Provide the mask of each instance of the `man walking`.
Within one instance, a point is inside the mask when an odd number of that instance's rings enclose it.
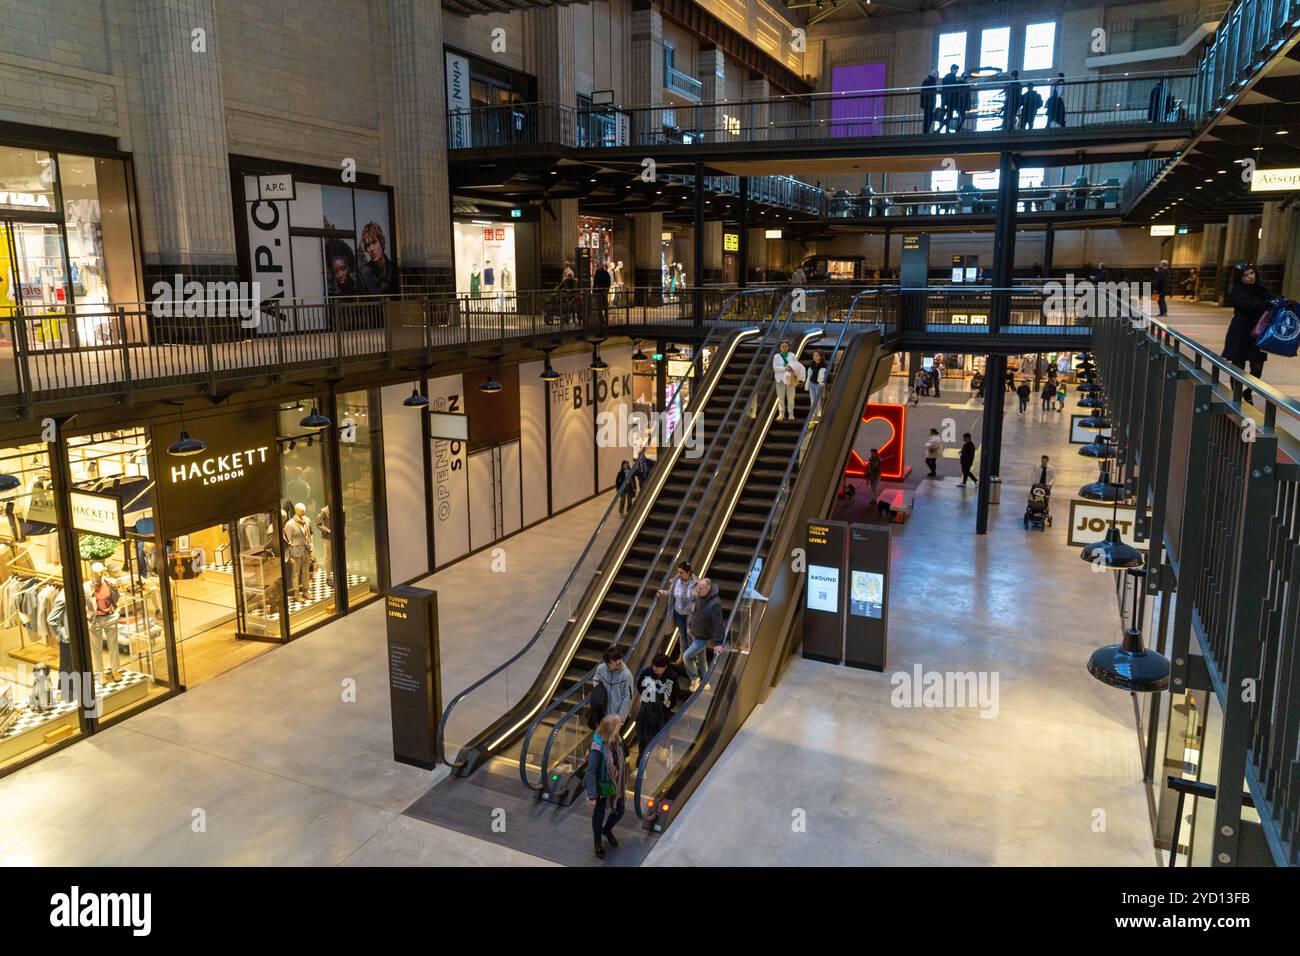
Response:
[[[1152,283],[1152,292],[1157,301],[1160,316],[1167,316],[1166,298],[1170,291],[1171,280],[1168,260],[1161,260],[1156,268]]]
[[[962,477],[959,484],[964,488],[968,480],[978,486],[978,480],[972,471],[976,450],[970,433],[963,433],[963,443],[959,455],[959,460],[962,473]]]
[[[1050,490],[1055,481],[1055,473],[1050,463],[1049,455],[1041,456],[1040,464],[1033,469],[1032,478],[1032,483],[1045,486]]]
[[[882,469],[882,461],[877,448],[872,448],[866,466],[866,476],[872,492],[872,502],[878,501]]]
[[[1016,393],[1019,400],[1019,412],[1024,415],[1032,393],[1027,381],[1022,381],[1016,389]]]

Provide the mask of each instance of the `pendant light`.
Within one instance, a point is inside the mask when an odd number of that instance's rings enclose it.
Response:
[[[413,383],[412,394],[402,402],[405,407],[416,408],[427,408],[429,404],[429,399],[418,391],[418,387]]]
[[[1075,391],[1082,393],[1091,393],[1098,388],[1090,381],[1083,380],[1077,383],[1075,387]]]
[[[539,377],[545,381],[554,381],[558,380],[562,377],[560,373],[552,367],[548,356],[544,363],[544,368]]]
[[[1123,541],[1117,525],[1117,518],[1120,495],[1120,488],[1116,485],[1111,525],[1102,541],[1092,543],[1082,549],[1081,558],[1089,563],[1112,570],[1127,570],[1141,567],[1144,562],[1142,553],[1135,548]]]
[[[670,356],[675,356],[681,353],[681,349],[672,343],[669,343],[667,348],[665,349],[664,354]]]
[[[1171,668],[1168,658],[1145,647],[1142,635],[1141,605],[1139,599],[1139,590],[1146,571],[1134,568],[1126,573],[1134,577],[1132,625],[1124,631],[1121,643],[1100,647],[1090,656],[1087,667],[1090,674],[1106,685],[1133,692],[1144,693],[1160,691],[1168,687]]]
[[[1080,446],[1078,453],[1083,457],[1106,461],[1112,460],[1117,457],[1117,447],[1098,435],[1093,442]]]
[[[636,361],[641,361],[643,362],[648,360],[646,355],[642,350],[638,342],[636,350],[631,354],[631,360]]]
[[[313,403],[310,413],[298,422],[300,427],[311,430],[319,431],[332,425],[330,419],[319,412],[317,405]]]
[[[181,457],[186,457],[198,454],[206,449],[206,443],[199,439],[191,437],[185,425],[183,410],[183,405],[178,402],[177,406],[180,412],[181,426],[179,438],[168,446],[167,450],[170,455]]]
[[[1081,429],[1087,431],[1100,432],[1108,430],[1112,427],[1112,423],[1104,417],[1104,408],[1099,406],[1094,408],[1093,412],[1088,416],[1079,420],[1076,425]]]
[[[482,392],[492,394],[502,392],[503,386],[489,375],[479,387]]]
[[[10,491],[21,487],[21,481],[15,476],[10,474],[4,473],[0,475],[0,492]]]
[[[1079,408],[1104,408],[1105,400],[1096,393],[1089,393],[1079,400],[1077,404]]]
[[[1090,501],[1110,502],[1116,501],[1124,485],[1114,483],[1109,480],[1109,469],[1103,460],[1098,481],[1087,484],[1080,488],[1079,496]]]
[[[588,368],[593,371],[603,371],[608,370],[609,366],[600,356],[598,347],[594,347],[591,361]]]

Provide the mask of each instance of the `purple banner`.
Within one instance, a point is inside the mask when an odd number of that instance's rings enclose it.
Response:
[[[885,90],[886,64],[876,63],[832,68],[832,90],[835,95],[831,105],[832,137],[862,137],[879,135],[883,129],[884,98],[880,96],[853,95]]]

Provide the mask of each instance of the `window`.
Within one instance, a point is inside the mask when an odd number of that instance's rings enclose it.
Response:
[[[951,66],[956,64],[959,74],[965,70],[965,56],[967,41],[967,32],[961,32],[945,33],[940,35],[937,68],[941,75],[946,75]]]
[[[1009,56],[1011,27],[985,28],[981,34],[981,40],[979,66],[983,68],[994,68],[1004,72],[1009,69]]]
[[[1050,70],[1054,62],[1054,52],[1056,23],[1054,22],[1028,24],[1026,28],[1023,62],[1023,71]]]
[[[959,171],[954,169],[948,170],[932,171],[930,187],[933,192],[951,192],[957,190]]]
[[[1044,168],[1022,168],[1019,172],[1019,186],[1021,189],[1030,188],[1038,188],[1043,185],[1044,177]]]
[[[996,170],[972,173],[971,181],[973,186],[977,189],[982,190],[997,190],[1000,179],[1000,172]]]

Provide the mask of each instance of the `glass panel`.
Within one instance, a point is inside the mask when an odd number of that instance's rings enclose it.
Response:
[[[85,591],[91,658],[98,679],[110,688],[103,703],[101,717],[134,708],[179,686],[171,669],[160,589],[161,564],[153,515],[149,433],[143,428],[71,437],[68,446],[68,463],[73,489],[74,526],[83,529],[78,535],[78,580]],[[123,537],[114,530],[120,513]]]
[[[125,167],[124,161],[60,154],[59,163],[62,185],[72,293],[77,305],[137,301],[139,297]]]
[[[930,187],[932,191],[941,192],[949,192],[957,190],[959,172],[956,170],[943,170],[931,172]]]
[[[967,32],[942,33],[939,38],[939,49],[937,67],[941,75],[946,75],[954,63],[957,67],[959,74],[965,71],[965,55],[967,40]]]
[[[51,153],[37,150],[0,148],[0,210],[27,213],[58,213],[57,198],[55,189],[57,173]]]
[[[64,263],[63,233],[57,224],[15,222],[10,224],[14,264],[17,277],[17,300],[31,315],[63,315],[68,301]],[[29,343],[35,347],[60,343],[64,332],[63,324],[56,319],[48,319],[29,329]]]
[[[979,66],[983,69],[990,68],[1005,71],[1009,69],[1010,26],[985,29],[981,32],[981,42]]]
[[[347,585],[350,605],[354,606],[379,592],[374,506],[375,494],[373,445],[377,432],[371,425],[378,422],[378,416],[372,419],[370,411],[370,393],[364,390],[342,394],[339,398],[340,430],[339,450],[345,542]],[[326,522],[318,527],[322,537],[323,558],[330,585],[335,587],[330,540],[335,523],[330,520],[327,505],[321,510]]]
[[[1026,28],[1023,70],[1027,71],[1052,69],[1054,59],[1054,51],[1056,22],[1029,24]]]
[[[279,412],[282,500],[280,517],[284,564],[283,573],[288,598],[290,635],[332,617],[336,610],[334,590],[327,570],[322,527],[330,527],[327,506],[329,500],[324,435],[300,424],[312,410],[314,398],[282,406]]]
[[[59,741],[80,734],[78,681],[74,672],[66,622],[53,613],[66,607],[62,599],[63,570],[54,507],[54,495],[46,445],[34,444],[0,451],[0,473],[17,478],[19,486],[0,495],[4,513],[0,520],[0,767],[31,757]]]

